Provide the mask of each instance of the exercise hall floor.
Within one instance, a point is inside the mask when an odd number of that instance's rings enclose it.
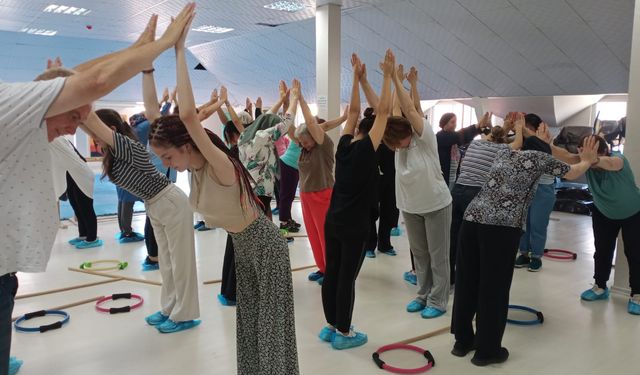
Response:
[[[144,323],[144,317],[158,310],[160,286],[137,282],[121,281],[58,293],[15,300],[14,316],[114,293],[138,293],[144,298],[143,306],[128,313],[112,315],[97,312],[93,302],[66,309],[72,318],[62,329],[41,333],[13,333],[12,354],[25,361],[19,375],[141,374],[167,375],[188,374],[236,374],[235,308],[221,306],[216,298],[220,284],[203,285],[203,281],[220,279],[226,234],[222,229],[195,233],[202,324],[195,329],[165,336]],[[627,296],[613,295],[608,302],[583,303],[579,298],[580,293],[591,286],[593,269],[593,242],[590,217],[553,212],[547,247],[569,249],[578,252],[578,259],[570,263],[544,259],[542,271],[537,273],[515,270],[510,303],[534,307],[545,314],[544,325],[528,326],[507,325],[503,343],[512,353],[507,363],[483,368],[474,367],[469,358],[458,358],[450,355],[454,337],[447,333],[416,342],[417,346],[430,350],[437,362],[432,374],[639,374],[636,355],[640,336],[640,318],[626,313]],[[371,359],[371,354],[381,346],[448,327],[450,323],[452,298],[447,313],[442,317],[429,321],[405,311],[405,306],[414,296],[416,288],[403,280],[402,275],[410,266],[407,237],[403,226],[403,236],[391,238],[398,255],[393,257],[380,254],[374,259],[366,259],[356,285],[356,300],[353,321],[357,329],[369,334],[369,343],[362,347],[338,352],[316,337],[324,323],[320,286],[306,279],[313,268],[293,272],[297,341],[301,374],[382,374]],[[114,237],[118,229],[115,217],[99,220],[99,235],[106,243],[100,248],[77,250],[66,243],[77,234],[77,228],[67,221],[68,228],[59,230],[47,272],[39,274],[19,274],[19,295],[106,280],[104,277],[68,271],[68,267],[77,267],[86,260],[117,259],[130,262],[125,270],[110,273],[122,276],[161,281],[159,271],[141,272],[140,265],[146,254],[144,243],[118,244]],[[313,265],[308,239],[301,237],[290,245],[291,268]],[[393,366],[409,368],[424,366],[424,358],[416,353],[396,351],[384,354],[383,359]],[[145,217],[141,214],[134,217],[134,230],[142,232]],[[302,222],[299,202],[294,202],[294,220]],[[510,317],[528,319],[528,315],[515,312]]]

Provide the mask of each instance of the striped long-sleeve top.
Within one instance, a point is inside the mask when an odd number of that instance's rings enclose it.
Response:
[[[145,200],[148,200],[153,198],[171,183],[169,179],[157,170],[150,160],[150,156],[146,149],[142,144],[127,137],[119,133],[114,132],[114,146],[111,152],[113,157],[113,161],[111,175],[111,181],[116,185]]]

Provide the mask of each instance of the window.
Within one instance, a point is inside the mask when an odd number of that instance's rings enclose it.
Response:
[[[459,130],[463,128],[477,123],[477,119],[475,111],[473,107],[454,101],[440,101],[431,109],[432,117],[430,120],[433,130],[437,133],[440,129],[439,122],[441,117],[446,113],[454,113],[457,118],[457,123],[456,130]]]

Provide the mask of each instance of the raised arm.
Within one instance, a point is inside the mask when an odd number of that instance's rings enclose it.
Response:
[[[342,134],[348,134],[353,135],[355,134],[355,130],[360,113],[360,90],[359,85],[360,81],[359,78],[362,74],[362,64],[357,54],[353,53],[352,55],[351,62],[353,69],[353,79],[351,96],[348,114],[345,127]],[[376,106],[379,104],[376,101]]]
[[[525,126],[524,116],[519,117],[521,118],[516,118],[516,120],[514,124],[515,134],[515,139],[509,145],[512,150],[517,150],[521,149],[524,141],[524,137],[523,130]]]
[[[359,74],[358,79],[370,107],[377,109],[378,103],[379,103],[379,99],[377,95],[373,89],[368,81],[367,76],[366,64],[361,64],[362,68]]]
[[[255,108],[255,118],[257,119],[262,113],[262,99],[263,98],[259,97],[256,99]]]
[[[199,121],[203,121],[207,119],[213,115],[213,113],[215,113],[219,111],[223,104],[223,102],[219,100],[217,97],[215,101],[211,100],[208,105],[199,110],[198,115]]]
[[[153,69],[148,67],[148,70],[143,71],[142,78],[143,93],[143,97],[145,112],[145,116],[150,123],[151,123],[161,116],[160,108],[158,108],[157,95],[153,73]]]
[[[319,125],[325,133],[339,126],[347,120],[349,110],[350,106],[348,105],[347,105],[342,115],[339,117],[335,119],[327,121]]]
[[[236,183],[237,179],[234,166],[228,156],[216,146],[212,142],[202,126],[196,113],[196,108],[186,62],[185,49],[184,43],[189,27],[187,27],[179,40],[176,44],[176,61],[178,94],[182,103],[180,111],[180,118],[183,122],[189,134],[204,157],[212,167],[215,174],[218,179],[223,185],[230,186]],[[226,93],[221,90],[220,97],[222,101],[226,100]],[[190,25],[192,16],[188,23]]]
[[[424,129],[424,124],[422,114],[420,115],[413,104],[412,100],[399,79],[395,73],[392,77],[396,92],[397,99],[399,100],[400,106],[402,111],[411,124],[415,132],[421,137]]]
[[[150,66],[157,56],[176,43],[185,29],[187,24],[194,14],[195,3],[189,3],[183,9],[178,16],[174,19],[160,39],[153,41],[149,41],[149,37],[157,22],[157,16],[153,15],[145,32],[144,44],[136,47],[127,49],[76,68],[77,73],[67,78],[63,88],[58,96],[49,108],[45,117],[48,118],[75,109],[92,102],[106,95],[141,71]]]
[[[252,121],[254,120],[253,115],[253,103],[252,103],[250,98],[248,96],[246,99],[245,106],[245,110],[251,117]]]
[[[572,180],[579,178],[583,174],[591,167],[598,162],[598,158],[597,154],[598,144],[595,137],[592,136],[585,138],[582,147],[579,152],[579,157],[580,161],[576,164],[572,164],[569,172],[562,177]]]
[[[244,132],[245,128],[241,121],[227,97],[226,99],[225,97],[225,104],[230,116],[231,120],[238,131],[241,135]]]
[[[105,124],[102,121],[96,114],[94,111],[91,111],[87,118],[83,123],[83,129],[86,129],[87,133],[93,137],[98,139],[109,145],[110,147],[114,147],[113,130]]]
[[[316,143],[320,145],[324,143],[325,136],[325,132],[321,126],[317,124],[317,120],[312,114],[306,101],[302,95],[300,95],[299,100],[300,105],[305,122],[310,135]],[[295,99],[294,87],[292,90],[292,95]]]
[[[280,97],[276,104],[269,109],[268,113],[273,114],[277,114],[280,109],[280,108],[286,100],[288,95],[289,95],[289,90],[288,90],[285,82],[281,80],[279,83],[279,93]]]
[[[413,101],[415,107],[417,111],[421,114],[423,113],[421,106],[419,93],[418,88],[418,72],[415,66],[411,66],[409,73],[406,76],[407,81],[410,83],[411,89],[410,95]]]
[[[375,150],[377,150],[382,140],[385,130],[390,111],[391,91],[391,76],[393,76],[395,72],[395,57],[390,49],[388,49],[385,56],[384,60],[380,65],[384,75],[380,98],[377,110],[376,118],[372,127],[369,133],[369,136]]]

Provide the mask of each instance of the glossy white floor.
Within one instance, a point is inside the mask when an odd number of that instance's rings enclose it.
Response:
[[[70,323],[57,331],[28,334],[14,332],[12,354],[26,361],[19,374],[157,374],[235,374],[235,308],[221,307],[216,298],[220,285],[202,285],[202,281],[220,278],[225,237],[220,229],[196,233],[202,324],[197,329],[164,336],[145,324],[143,318],[158,309],[159,287],[141,283],[123,281],[60,293],[17,300],[14,315],[118,292],[140,293],[145,299],[144,306],[130,313],[110,316],[96,312],[93,303],[67,309],[71,316]],[[578,261],[567,263],[545,260],[543,270],[538,273],[516,270],[512,291],[512,303],[531,306],[543,311],[546,318],[544,325],[529,327],[508,326],[503,343],[512,353],[507,363],[482,369],[469,364],[470,356],[462,360],[449,354],[454,339],[447,333],[415,344],[432,351],[437,363],[432,373],[452,374],[637,374],[639,370],[631,363],[635,358],[640,330],[640,318],[626,314],[626,296],[614,296],[610,302],[581,303],[579,293],[590,286],[592,273],[592,236],[589,217],[553,213],[548,246],[575,250],[579,253]],[[363,347],[342,352],[334,351],[315,336],[324,324],[319,285],[306,280],[309,270],[293,272],[298,350],[301,374],[382,374],[371,359],[371,354],[380,346],[449,326],[450,312],[440,318],[429,321],[405,312],[405,306],[413,297],[414,287],[402,281],[402,274],[409,266],[407,239],[405,235],[392,239],[399,254],[395,257],[380,255],[375,259],[366,259],[358,280],[354,324],[369,335],[370,342]],[[129,261],[129,267],[118,274],[160,281],[159,272],[142,272],[139,266],[145,255],[144,242],[120,245],[114,239],[118,224],[113,218],[99,222],[99,235],[106,242],[102,248],[77,251],[66,243],[78,233],[73,225],[59,231],[47,272],[40,274],[21,274],[19,294],[23,294],[103,280],[103,277],[70,272],[66,267],[77,267],[83,261],[114,258]],[[298,238],[290,247],[292,267],[311,265],[313,261],[307,238]],[[385,355],[385,360],[400,367],[419,367],[425,361],[416,354],[398,352]],[[135,217],[134,227],[142,232],[144,215]],[[295,203],[295,219],[301,222],[299,203]]]

